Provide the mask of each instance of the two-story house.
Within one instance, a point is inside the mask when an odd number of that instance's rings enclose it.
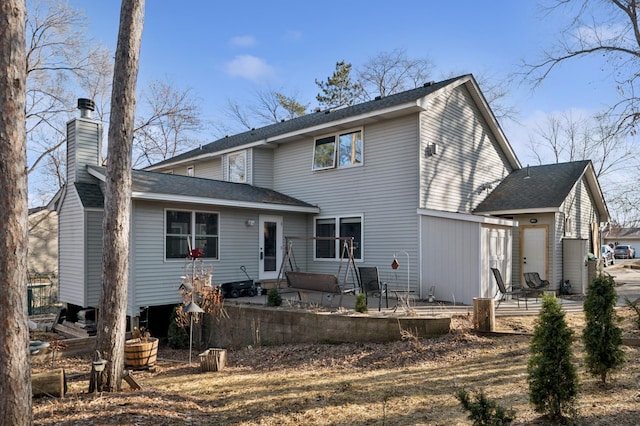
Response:
[[[421,297],[434,285],[437,299],[471,304],[473,297],[492,297],[497,293],[489,267],[499,267],[508,282],[512,282],[511,271],[519,271],[512,260],[514,233],[518,228],[518,211],[496,215],[474,210],[509,176],[523,169],[475,81],[470,74],[348,107],[316,112],[221,139],[133,173],[129,297],[128,315],[136,317],[145,309],[175,304],[189,246],[203,249],[205,263],[213,268],[214,283],[245,279],[241,266],[259,282],[277,280],[286,251],[285,237],[300,237],[294,244],[296,268],[306,272],[336,273],[342,261],[339,237],[353,237],[355,264],[380,267],[382,277],[392,287],[409,288]],[[68,179],[58,204],[60,223],[60,300],[76,307],[97,306],[99,297],[104,169],[100,164],[101,127],[85,106],[80,118],[68,122]],[[608,217],[598,185],[586,187],[593,204],[587,227],[589,232]],[[401,264],[396,270],[391,267],[394,256]]]

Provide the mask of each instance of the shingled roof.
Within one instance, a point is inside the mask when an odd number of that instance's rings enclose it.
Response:
[[[472,78],[469,74],[437,82],[431,82],[417,88],[347,107],[326,110],[312,113],[234,135],[225,137],[200,147],[157,163],[146,169],[152,169],[168,164],[177,163],[195,157],[227,150],[255,142],[324,124],[357,116],[415,101],[439,90],[451,84]]]
[[[565,201],[571,190],[586,171],[591,162],[589,160],[572,162],[535,166],[515,170],[500,183],[474,211],[476,213],[516,212],[526,210],[556,209]]]
[[[187,201],[221,205],[254,207],[258,202],[264,210],[270,208],[279,209],[285,208],[297,211],[317,212],[317,207],[305,202],[270,189],[258,187],[246,184],[223,181],[187,176],[136,170],[132,170],[132,198],[138,198],[181,201]],[[88,166],[90,173],[95,176],[100,178],[106,174],[106,168],[97,166]]]

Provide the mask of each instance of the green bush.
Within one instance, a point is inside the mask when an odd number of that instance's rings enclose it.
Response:
[[[563,419],[563,414],[576,415],[576,401],[579,388],[579,383],[571,346],[575,342],[574,333],[567,325],[565,319],[565,314],[554,295],[544,294],[542,300],[542,308],[536,323],[530,349],[531,354],[527,366],[529,390],[529,398],[536,412],[543,413],[555,420]]]
[[[366,295],[363,293],[357,293],[355,299],[355,311],[361,313],[366,313],[368,310]]]
[[[589,286],[584,303],[584,308],[586,323],[582,336],[585,347],[585,364],[588,372],[594,376],[599,376],[602,384],[606,383],[607,374],[623,365],[625,359],[624,352],[621,347],[622,343],[622,329],[615,324],[620,321],[615,312],[617,296],[614,286],[615,282],[611,276],[599,275],[593,279]]]
[[[168,344],[171,348],[176,349],[187,349],[189,346],[189,337],[187,331],[183,328],[178,325],[176,321],[176,309],[182,309],[182,305],[177,306],[171,314],[170,322],[167,333],[168,340]]]
[[[267,295],[267,305],[270,306],[281,306],[282,302],[282,298],[277,288],[272,288],[268,290]]]
[[[462,405],[465,411],[469,412],[468,419],[473,421],[473,426],[493,426],[510,425],[515,418],[515,411],[512,409],[506,409],[500,406],[495,402],[486,397],[483,391],[481,390],[475,394],[475,398],[473,401],[469,392],[465,389],[461,389],[456,392],[456,397]]]

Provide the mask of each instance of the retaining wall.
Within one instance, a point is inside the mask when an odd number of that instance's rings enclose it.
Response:
[[[406,329],[420,337],[433,337],[447,334],[450,330],[451,317],[447,316],[430,317],[378,316],[371,314],[349,314],[330,312],[316,312],[301,310],[250,305],[232,305],[224,307],[228,317],[220,318],[205,317],[203,337],[208,347],[236,348],[251,345],[277,345],[291,343],[334,343],[357,342],[383,342],[401,339],[400,329]]]

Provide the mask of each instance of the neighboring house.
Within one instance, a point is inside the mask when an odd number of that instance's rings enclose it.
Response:
[[[58,220],[56,212],[49,210],[46,207],[30,208],[28,221],[29,225],[28,235],[29,237],[28,248],[27,267],[30,274],[35,275],[56,275],[58,267]]]
[[[640,257],[640,253],[638,253],[638,249],[640,249],[640,228],[635,227],[633,228],[610,227],[604,234],[604,244],[610,244],[614,247],[618,245],[630,245],[636,249],[635,257]]]
[[[588,253],[600,254],[601,230],[610,217],[592,164],[589,160],[529,167],[515,171],[505,179],[475,208],[474,213],[503,217],[519,222],[519,230],[514,233],[513,268],[513,283],[519,283],[524,272],[538,272],[542,278],[550,281],[552,289],[559,289],[561,281],[570,280],[574,293],[586,288],[587,271],[585,260]]]
[[[471,304],[474,297],[493,297],[497,291],[489,267],[500,267],[508,284],[520,265],[512,265],[511,251],[520,252],[514,243],[519,240],[516,215],[474,214],[489,193],[514,172],[522,172],[519,162],[472,76],[466,75],[352,106],[317,112],[217,140],[132,174],[131,251],[128,316],[137,317],[143,308],[178,304],[178,287],[184,271],[188,245],[203,248],[205,264],[213,268],[213,282],[220,283],[244,279],[243,265],[251,277],[265,283],[277,280],[285,254],[285,237],[303,237],[293,241],[295,265],[301,271],[336,274],[342,263],[339,241],[328,238],[353,237],[356,266],[379,266],[382,277],[393,288],[410,289],[423,298],[434,285],[436,299]],[[100,156],[101,128],[85,106],[81,117],[68,123],[68,182],[57,203],[60,220],[60,300],[78,307],[97,306],[99,297],[104,174]],[[606,208],[594,208],[593,224],[606,221]],[[581,215],[581,209],[566,208],[568,215]],[[392,270],[394,254],[401,266]],[[575,196],[584,196],[580,184]]]

